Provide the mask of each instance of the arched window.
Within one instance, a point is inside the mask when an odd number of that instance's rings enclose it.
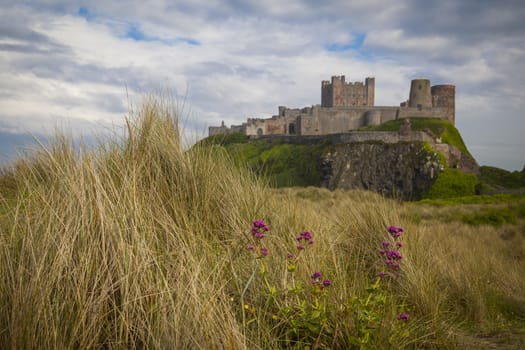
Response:
[[[257,134],[258,136],[262,136],[263,135],[263,131],[262,128],[258,128],[257,130]]]

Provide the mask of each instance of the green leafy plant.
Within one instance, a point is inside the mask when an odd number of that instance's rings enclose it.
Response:
[[[396,337],[401,336],[405,338],[409,336],[408,328],[403,327],[393,327],[394,333],[388,336],[382,332],[382,325],[389,314],[386,307],[388,299],[394,297],[389,293],[388,288],[392,286],[392,282],[398,279],[401,272],[401,266],[400,262],[403,258],[399,251],[404,244],[398,239],[405,230],[398,226],[391,226],[387,229],[391,236],[391,238],[382,242],[382,249],[379,250],[379,254],[384,258],[385,271],[380,271],[374,281],[365,289],[366,293],[363,297],[359,298],[355,296],[350,299],[349,306],[354,314],[356,322],[356,334],[350,337],[351,344],[360,349],[375,349],[378,343],[387,344],[392,344]],[[404,302],[397,306],[398,312],[397,319],[403,323],[409,322],[409,315],[404,312]]]
[[[265,290],[263,294],[266,299],[266,317],[270,318],[275,324],[276,335],[283,340],[288,347],[301,348],[308,346],[320,347],[325,346],[329,336],[332,332],[329,323],[329,314],[331,308],[327,299],[327,290],[333,282],[325,277],[318,271],[312,273],[308,282],[295,278],[295,274],[302,268],[301,258],[308,246],[314,244],[313,235],[308,231],[303,231],[296,238],[296,254],[288,253],[286,259],[288,277],[281,287],[272,284],[268,278],[268,271],[262,259],[270,253],[261,243],[269,230],[268,225],[262,220],[253,220],[251,232],[255,243],[247,245],[247,249],[255,254],[255,267],[243,290],[241,297],[241,304],[243,308],[243,324],[248,326],[253,320],[247,320],[247,316],[256,312],[244,299],[246,293],[258,273],[262,279]]]

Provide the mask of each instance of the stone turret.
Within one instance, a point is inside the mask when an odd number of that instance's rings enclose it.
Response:
[[[414,79],[411,83],[410,94],[408,104],[409,107],[418,108],[420,109],[425,108],[432,108],[432,97],[430,84],[430,80],[426,79]]]

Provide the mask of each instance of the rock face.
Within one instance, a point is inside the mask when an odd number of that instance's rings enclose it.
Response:
[[[435,181],[439,172],[443,170],[438,153],[423,142],[402,142],[394,143],[372,142],[357,142],[334,145],[329,153],[325,154],[320,161],[320,167],[322,186],[331,189],[364,189],[378,192],[388,196],[408,200],[416,200],[420,198],[422,193],[428,190]]]

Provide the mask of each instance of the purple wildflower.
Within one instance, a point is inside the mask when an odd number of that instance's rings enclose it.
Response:
[[[389,226],[388,228],[388,232],[394,237],[396,238],[400,236],[404,231],[405,230],[401,227],[397,226]]]
[[[382,278],[386,275],[385,272],[379,272],[378,275],[381,279]]]
[[[260,250],[260,254],[263,256],[267,256],[269,252],[269,250],[267,248],[263,247],[261,247]]]
[[[319,280],[322,276],[320,272],[314,272],[311,277],[314,280]]]
[[[299,241],[303,240],[303,239],[310,244],[313,244],[314,242],[312,234],[308,231],[302,231],[296,238],[296,240]]]
[[[294,257],[295,256],[291,253],[287,253],[287,258],[289,259],[293,259]]]
[[[397,316],[397,318],[398,320],[405,321],[405,322],[409,320],[409,315],[405,313],[402,313]]]
[[[388,250],[390,251],[386,251],[386,256],[391,259],[398,260],[402,259],[402,257],[400,253],[396,250]]]
[[[382,244],[382,246],[386,248],[387,247],[391,244],[387,241],[383,241]]]
[[[247,249],[251,251],[255,251],[256,247],[252,244],[249,244],[247,247]]]
[[[326,287],[330,286],[332,284],[331,280],[327,279],[325,279],[322,283],[323,286]]]
[[[377,252],[380,252],[378,253],[382,255],[386,254],[387,250],[382,249]]]
[[[397,243],[396,241],[396,245],[399,249],[400,248],[403,246],[403,243],[398,241]]]
[[[252,227],[251,231],[253,236],[256,238],[260,239],[265,237],[266,235],[263,233],[269,231],[269,228],[267,224],[262,220],[254,220],[252,223]]]
[[[304,250],[305,248],[305,246],[301,244],[299,244],[295,247],[299,250]]]
[[[312,239],[312,234],[308,231],[304,231],[300,234],[301,236],[301,237],[308,241]]]

